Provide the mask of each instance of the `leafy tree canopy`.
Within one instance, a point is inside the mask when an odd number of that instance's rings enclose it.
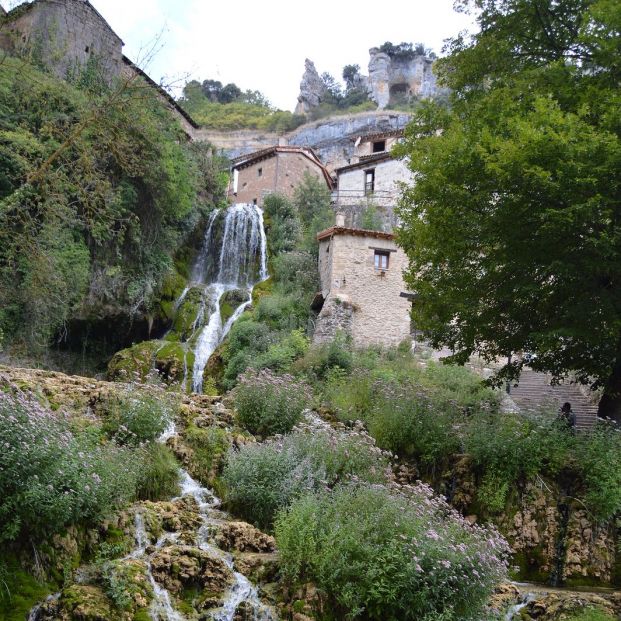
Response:
[[[408,156],[417,182],[405,192],[401,207],[402,226],[399,237],[411,260],[407,281],[419,295],[413,313],[419,327],[428,330],[433,344],[453,347],[455,362],[463,362],[475,352],[489,359],[505,357],[514,352],[533,351],[539,354],[532,366],[561,378],[573,371],[580,382],[605,389],[599,411],[621,420],[621,128],[619,80],[621,76],[621,5],[614,0],[459,0],[460,10],[476,10],[480,32],[471,37],[459,36],[448,45],[449,56],[437,62],[441,82],[453,90],[450,111],[428,102],[419,110],[409,128],[400,154]],[[518,377],[523,362],[516,358],[496,375],[496,380]]]

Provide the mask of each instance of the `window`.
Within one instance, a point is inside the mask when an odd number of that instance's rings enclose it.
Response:
[[[384,270],[388,269],[389,263],[389,259],[390,253],[387,251],[375,250],[374,257],[374,265],[376,270]]]
[[[381,140],[383,141],[379,141],[373,142],[372,149],[372,153],[377,153],[382,152],[386,150],[386,140]]]
[[[364,185],[365,196],[372,195],[374,191],[375,169],[365,171],[365,187]]]
[[[261,166],[259,169],[258,167],[258,177],[262,177],[262,173],[263,173]]]

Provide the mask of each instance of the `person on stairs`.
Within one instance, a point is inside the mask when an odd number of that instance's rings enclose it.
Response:
[[[576,418],[575,414],[572,410],[570,402],[565,402],[561,407],[559,413],[559,418],[574,434],[576,425]]]

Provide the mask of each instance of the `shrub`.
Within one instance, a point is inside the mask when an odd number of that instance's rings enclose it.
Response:
[[[353,357],[351,349],[347,336],[342,333],[338,333],[336,337],[330,342],[310,348],[307,354],[296,366],[297,370],[308,375],[312,378],[318,380],[323,380],[328,377],[329,372],[336,368],[347,371],[351,369],[353,364]]]
[[[264,436],[289,432],[300,419],[303,410],[309,405],[311,398],[310,392],[307,385],[288,375],[277,376],[266,370],[255,372],[247,372],[240,378],[240,382],[233,392],[235,405],[240,423],[252,433]]]
[[[461,445],[457,427],[464,417],[460,408],[437,403],[433,396],[422,390],[392,382],[377,381],[373,386],[375,394],[367,419],[370,434],[377,440],[379,446],[398,454],[417,458],[426,466],[432,469],[452,454],[459,451]]]
[[[16,539],[21,533],[26,532],[35,537],[57,532],[68,524],[98,519],[134,497],[140,461],[132,459],[129,449],[112,444],[101,445],[94,434],[73,434],[63,417],[55,415],[21,393],[0,393],[0,436],[2,443],[0,454],[0,541]]]
[[[223,477],[227,490],[226,496],[228,504],[235,513],[264,527],[269,527],[278,511],[306,492],[336,485],[353,477],[371,482],[384,482],[387,461],[367,436],[341,433],[331,430],[298,431],[281,439],[242,447],[239,451],[229,451]]]
[[[324,491],[300,498],[278,516],[275,529],[283,576],[291,584],[314,581],[320,591],[328,595],[331,609],[347,617],[373,620],[460,621],[480,619],[495,585],[506,576],[509,547],[494,529],[471,525],[422,484],[405,495],[388,491],[384,486],[340,486],[330,493]]]
[[[165,445],[158,443],[153,443],[144,448],[143,457],[143,463],[138,482],[137,495],[140,500],[148,500],[155,501],[168,499],[179,494],[179,466],[171,450]]]
[[[478,497],[482,504],[492,511],[498,510],[499,506],[504,504],[504,499],[499,496],[502,486],[506,493],[511,485],[521,479],[528,480],[541,473],[555,475],[567,461],[570,447],[573,441],[570,432],[558,423],[554,414],[544,412],[511,414],[476,412],[470,419],[464,433],[465,449],[471,456],[475,465],[483,474],[484,482],[491,476],[495,482],[496,490],[492,495],[488,480],[479,491]]]
[[[230,445],[230,435],[223,429],[215,427],[200,428],[190,424],[183,434],[183,440],[193,451],[191,466],[193,475],[206,485],[213,485],[221,465],[222,460]]]
[[[621,432],[615,424],[601,423],[589,434],[579,434],[576,445],[576,461],[580,466],[586,486],[584,501],[597,519],[606,520],[621,511],[621,472],[618,466],[621,460]]]
[[[289,371],[294,360],[302,356],[309,349],[309,340],[301,330],[293,330],[288,336],[271,345],[266,352],[258,357],[252,366],[258,369],[268,368],[278,372],[282,372]]]
[[[171,423],[174,414],[173,397],[154,388],[150,392],[142,391],[138,393],[130,388],[122,396],[113,398],[108,403],[106,407],[104,429],[118,444],[134,446],[157,439]]]

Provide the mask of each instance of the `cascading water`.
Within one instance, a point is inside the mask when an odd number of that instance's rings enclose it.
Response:
[[[210,216],[201,251],[192,272],[192,286],[203,288],[202,299],[192,325],[192,335],[187,341],[194,354],[192,391],[202,392],[204,369],[210,357],[227,334],[235,320],[240,316],[250,303],[254,285],[268,278],[267,265],[266,240],[261,209],[251,204],[235,204],[224,210],[214,211]],[[221,313],[221,302],[226,292],[237,290],[245,292],[247,299],[238,306],[230,318],[223,323]],[[181,306],[191,287],[186,287],[175,304],[176,310]],[[188,369],[186,351],[183,388],[185,388]]]
[[[198,547],[221,558],[232,571],[235,581],[221,609],[212,614],[213,621],[233,621],[236,610],[241,603],[246,603],[252,611],[254,621],[273,621],[275,618],[270,610],[261,603],[256,589],[245,576],[235,570],[232,556],[224,552],[209,542],[210,526],[218,522],[213,516],[214,511],[219,507],[220,501],[211,491],[203,487],[184,470],[181,470],[181,485],[182,495],[188,495],[194,498],[198,506],[203,522],[198,531],[197,538]]]

